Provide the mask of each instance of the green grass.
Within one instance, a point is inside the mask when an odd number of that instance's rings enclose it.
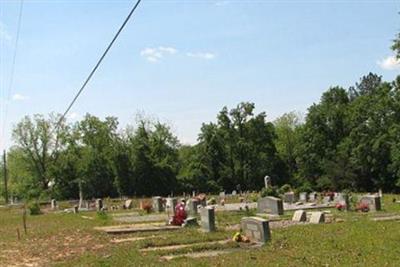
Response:
[[[373,222],[369,218],[387,213],[400,214],[400,204],[391,202],[394,197],[400,199],[400,196],[385,195],[383,206],[384,211],[365,214],[350,212],[339,212],[331,209],[333,217],[345,219],[345,222],[319,225],[301,225],[271,230],[272,240],[260,249],[244,250],[211,258],[192,259],[180,258],[166,262],[159,258],[164,255],[177,255],[190,252],[234,248],[238,246],[234,243],[205,245],[196,243],[230,239],[235,231],[227,231],[222,227],[238,224],[243,216],[254,216],[255,211],[217,212],[218,231],[214,233],[205,233],[192,228],[171,232],[139,233],[126,235],[112,236],[94,230],[92,227],[115,224],[109,216],[98,215],[94,211],[77,214],[51,213],[27,217],[28,233],[24,235],[22,224],[22,209],[0,208],[0,266],[21,263],[36,263],[40,266],[54,265],[59,266],[398,266],[400,251],[400,221]],[[163,251],[139,252],[141,248],[166,246],[180,244],[193,244],[193,247]],[[139,237],[157,237],[139,241],[115,244],[110,242],[113,238]],[[17,227],[20,231],[21,241],[17,237]],[[290,218],[292,213],[287,213],[284,218]],[[94,219],[83,219],[83,215]]]

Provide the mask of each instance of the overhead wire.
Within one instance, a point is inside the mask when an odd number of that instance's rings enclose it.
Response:
[[[107,54],[122,31],[125,26],[128,22],[140,3],[141,1],[142,0],[138,0],[131,10],[118,30],[107,47],[86,79],[70,103],[67,108],[58,121],[54,129],[54,131],[58,129],[61,123],[65,118],[68,113],[89,82],[96,71]]]
[[[8,120],[8,109],[9,103],[11,99],[11,93],[13,89],[14,85],[15,70],[17,55],[19,40],[20,33],[22,21],[23,9],[24,4],[24,0],[20,0],[20,4],[19,9],[17,26],[14,45],[14,50],[12,59],[11,64],[10,80],[9,81],[8,88],[7,92],[4,92],[5,101],[4,104],[4,114],[3,121],[2,134],[1,134],[4,146],[5,147],[6,146],[5,137],[5,130]]]

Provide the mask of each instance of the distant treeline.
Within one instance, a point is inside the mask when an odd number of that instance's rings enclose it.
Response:
[[[109,117],[103,120],[88,114],[80,121],[72,124],[60,119],[59,115],[24,117],[13,129],[14,146],[8,152],[9,190],[12,195],[24,198],[54,197],[61,199],[84,197],[84,198],[129,195],[146,196],[195,191],[212,192],[235,189],[248,190],[260,190],[264,185],[263,176],[271,175],[273,184],[278,186],[289,184],[300,191],[321,190],[340,190],[371,191],[379,189],[392,192],[400,192],[400,75],[393,82],[384,82],[380,76],[370,73],[350,88],[333,87],[323,93],[320,102],[310,106],[304,119],[295,112],[285,114],[272,123],[266,121],[266,113],[254,114],[255,105],[251,103],[241,103],[231,110],[225,107],[218,113],[216,123],[203,123],[195,146],[182,145],[166,124],[138,116],[135,126],[129,126],[119,133],[117,117]],[[392,48],[396,56],[396,60],[400,60],[400,32],[394,40]],[[1,182],[0,190],[4,193],[4,187]]]
[[[78,198],[80,192],[84,198],[129,195],[147,196],[196,191],[206,192],[231,191],[239,186],[243,190],[260,190],[264,185],[264,175],[270,175],[274,185],[290,184],[302,190],[341,190],[372,191],[381,188],[386,191],[400,191],[400,75],[394,82],[383,82],[380,76],[369,73],[351,88],[332,87],[322,95],[320,102],[311,106],[304,119],[295,112],[285,114],[273,122],[267,122],[265,113],[254,114],[255,105],[251,103],[241,103],[233,109],[223,108],[217,116],[216,123],[203,123],[196,146],[181,145],[167,125],[144,117],[138,117],[135,126],[129,126],[119,132],[117,118],[109,117],[103,120],[88,114],[80,121],[73,123],[62,122],[57,124],[61,116],[50,115],[46,117],[39,115],[23,118],[13,129],[14,146],[8,152],[9,188],[13,195],[25,198],[36,198],[42,196],[51,196],[59,199]]]

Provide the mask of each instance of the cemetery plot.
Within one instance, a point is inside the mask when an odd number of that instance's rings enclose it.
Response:
[[[21,227],[21,209],[0,209],[0,265],[13,266],[17,258],[19,266],[47,266],[58,262],[62,266],[95,266],[101,264],[115,266],[151,266],[162,265],[167,261],[172,265],[236,265],[241,262],[261,267],[265,264],[287,266],[294,265],[321,266],[328,264],[335,266],[364,265],[382,266],[388,262],[394,266],[400,252],[395,243],[400,237],[400,205],[388,198],[380,203],[385,212],[362,213],[358,212],[342,212],[332,209],[319,211],[309,210],[285,211],[285,215],[276,215],[273,221],[268,219],[269,239],[264,239],[262,232],[268,233],[254,223],[244,227],[239,224],[243,218],[255,216],[256,209],[246,209],[231,211],[223,211],[209,207],[205,208],[198,207],[196,218],[199,225],[193,228],[184,228],[180,226],[172,226],[173,230],[166,223],[167,211],[148,214],[134,209],[128,212],[127,210],[100,212],[90,211],[78,214],[66,213],[49,209],[45,214],[37,216],[28,216],[28,235],[20,228],[21,241],[17,236],[16,227]],[[242,227],[242,235],[251,237],[250,243],[231,241]],[[112,225],[122,223],[117,219],[127,217],[144,219],[125,225]],[[365,233],[375,245],[371,247],[365,243]],[[251,242],[266,241],[263,246],[256,246]],[[163,218],[158,222],[152,222],[149,218]],[[375,248],[389,246],[391,250]],[[264,222],[265,220],[256,217],[255,221]],[[214,210],[214,226],[212,222],[212,210]],[[358,257],[353,254],[354,250],[362,256]],[[228,205],[239,205],[247,203],[232,203]],[[66,207],[65,203],[57,202],[62,207]],[[108,200],[102,206],[110,206]],[[319,225],[310,224],[311,220]],[[338,252],[337,247],[343,248]]]

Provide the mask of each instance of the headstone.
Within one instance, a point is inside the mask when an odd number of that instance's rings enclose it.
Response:
[[[125,209],[131,209],[132,207],[132,203],[134,202],[130,199],[129,199],[125,201],[124,206]]]
[[[73,208],[73,211],[76,215],[78,212],[78,205],[75,205]]]
[[[190,199],[187,203],[188,214],[191,214],[189,215],[194,216],[198,214],[198,204],[199,204],[197,199]]]
[[[225,192],[220,192],[219,195],[220,198],[225,198]]]
[[[175,206],[176,206],[178,202],[177,198],[169,197],[171,198],[167,198],[166,205],[167,211],[173,215],[175,215]]]
[[[299,195],[299,200],[303,202],[307,202],[308,200],[307,192],[301,192]]]
[[[310,219],[310,223],[315,224],[324,223],[325,221],[325,216],[324,212],[312,212],[311,215]]]
[[[265,187],[265,188],[269,188],[270,185],[271,187],[271,180],[270,175],[269,177],[268,175],[264,177]]]
[[[96,209],[97,211],[101,211],[103,207],[103,203],[102,199],[98,198],[100,199],[96,199]]]
[[[340,193],[335,193],[334,201],[337,202],[345,201],[344,200],[344,194],[339,192]]]
[[[383,196],[383,194],[382,189],[379,189],[378,194],[378,196],[382,198]]]
[[[362,197],[361,198],[360,202],[368,205],[370,211],[380,211],[381,209],[381,198],[377,195],[366,195]]]
[[[283,215],[284,211],[283,210],[283,203],[281,199],[280,198],[272,197],[266,197],[262,198],[259,198],[257,202],[257,209],[259,213],[267,213],[272,214]]]
[[[237,195],[237,191],[235,190],[232,191],[232,196],[236,196]]]
[[[270,240],[271,236],[270,232],[269,223],[267,220],[257,217],[245,217],[241,219],[241,228],[246,237],[247,237],[252,241],[264,243]]]
[[[294,192],[286,192],[283,197],[284,201],[284,202],[289,203],[294,203],[296,201]]]
[[[307,220],[307,216],[305,211],[303,210],[297,210],[296,212],[295,210],[293,217],[292,216],[292,221],[301,222],[305,222]]]
[[[193,190],[192,193],[192,197],[195,197],[196,195],[196,191]]]
[[[331,196],[324,196],[323,199],[323,203],[325,204],[329,204],[332,200]]]
[[[154,211],[159,213],[164,211],[163,203],[162,202],[162,198],[159,196],[157,196],[152,198],[152,207]]]
[[[58,202],[54,199],[52,199],[51,202],[51,208],[52,210],[56,210],[58,208],[57,203]]]
[[[309,194],[308,197],[310,202],[314,202],[317,201],[318,196],[316,192],[313,192]]]
[[[207,232],[214,232],[216,227],[215,226],[215,212],[213,207],[204,207],[200,209],[201,223],[202,229]]]

